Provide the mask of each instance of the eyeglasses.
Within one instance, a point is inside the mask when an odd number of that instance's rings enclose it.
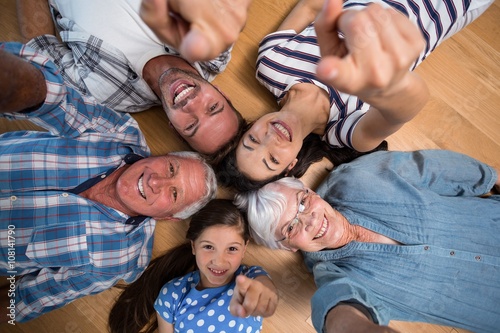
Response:
[[[298,192],[297,199],[297,212],[294,218],[288,223],[286,228],[284,232],[284,237],[281,239],[276,241],[281,242],[287,240],[289,240],[294,237],[298,233],[299,229],[294,226],[300,222],[299,217],[300,214],[303,213],[306,207],[305,205],[307,197],[310,193],[308,189],[302,191]]]

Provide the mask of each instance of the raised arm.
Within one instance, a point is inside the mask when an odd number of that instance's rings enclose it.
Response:
[[[190,61],[211,60],[230,47],[237,39],[246,22],[251,0],[142,0],[140,14],[145,23],[151,28],[161,41],[177,48],[183,56]]]
[[[55,28],[50,11],[48,1],[46,0],[17,0],[16,2],[18,23],[21,34],[23,37],[25,43],[35,37],[46,34],[55,35]]]
[[[41,104],[45,101],[47,90],[44,76],[35,66],[16,56],[4,50],[0,47],[0,113],[13,112],[20,112],[37,106]]]
[[[358,97],[371,105],[371,109],[364,115],[355,127],[352,140],[355,150],[366,151],[374,148],[389,135],[395,132],[406,122],[412,119],[426,104],[429,94],[426,84],[417,74],[409,71],[410,67],[418,57],[425,45],[422,35],[416,26],[405,16],[391,8],[384,8],[377,4],[371,4],[360,10],[342,10],[342,0],[327,0],[327,4],[321,12],[316,21],[315,26],[321,51],[322,59],[317,68],[317,74],[320,79],[341,91]],[[338,31],[342,31],[345,38],[338,37]]]
[[[279,27],[278,26],[278,31],[283,30],[287,30],[291,29],[298,33],[311,23],[313,22],[323,6],[324,0],[300,0],[296,5],[283,21]]]

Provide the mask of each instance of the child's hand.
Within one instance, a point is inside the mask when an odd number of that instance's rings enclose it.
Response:
[[[249,278],[243,275],[239,275],[236,279],[236,284],[230,304],[230,312],[235,316],[241,317],[254,316],[261,316],[266,317],[270,316],[275,312],[278,302],[278,296],[276,288],[270,279],[266,276],[259,276],[254,279]]]

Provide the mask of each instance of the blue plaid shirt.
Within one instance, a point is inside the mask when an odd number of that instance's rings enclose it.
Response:
[[[100,292],[113,286],[121,279],[130,282],[138,278],[149,262],[152,250],[155,221],[149,218],[134,218],[114,209],[84,198],[71,191],[90,179],[103,178],[124,163],[124,158],[130,154],[149,156],[150,152],[135,120],[127,114],[118,113],[83,98],[75,91],[65,86],[56,66],[45,56],[19,43],[3,43],[0,48],[23,58],[40,68],[45,77],[48,91],[46,101],[38,110],[22,114],[2,114],[9,119],[29,119],[34,123],[45,128],[49,132],[31,131],[18,131],[0,135],[0,274],[22,276],[17,280],[15,293],[16,307],[16,321],[20,322],[32,319],[51,310],[58,308],[79,297]]]

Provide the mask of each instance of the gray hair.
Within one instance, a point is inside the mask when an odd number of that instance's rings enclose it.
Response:
[[[205,206],[209,201],[215,198],[217,190],[217,183],[215,174],[212,168],[200,154],[195,152],[185,151],[180,152],[171,152],[167,154],[174,156],[177,156],[181,158],[197,160],[201,162],[205,171],[205,191],[203,196],[197,201],[188,206],[179,212],[173,215],[174,218],[183,219],[188,218]]]
[[[280,249],[287,248],[280,242],[276,241],[275,236],[277,225],[282,215],[286,212],[287,202],[285,195],[279,190],[278,185],[294,189],[301,190],[305,188],[304,184],[298,179],[291,177],[284,177],[274,182],[270,183],[255,191],[237,194],[234,201],[235,205],[241,210],[246,211],[250,229],[250,234],[256,243],[272,249]]]

